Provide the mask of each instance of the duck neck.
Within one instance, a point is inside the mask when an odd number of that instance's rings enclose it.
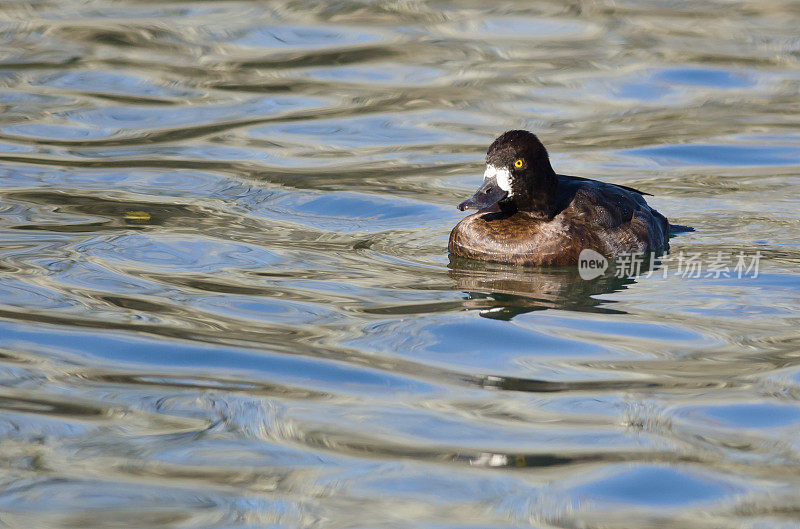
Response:
[[[558,177],[549,162],[547,157],[537,160],[532,170],[533,178],[529,179],[530,183],[525,193],[529,196],[519,197],[523,200],[516,200],[518,209],[535,215],[547,218],[551,218],[554,213],[556,195],[558,184]]]

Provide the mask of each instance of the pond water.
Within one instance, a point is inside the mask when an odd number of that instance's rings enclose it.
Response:
[[[782,0],[689,2],[623,1],[404,2],[5,0],[0,8],[0,292],[0,525],[7,527],[221,528],[304,527],[333,528],[786,528],[800,525],[800,45],[800,3]],[[555,170],[638,187],[661,213],[696,230],[673,237],[669,256],[634,277],[616,277],[614,262],[604,277],[585,282],[576,270],[503,267],[448,258],[448,232],[464,215],[454,207],[480,183],[486,147],[510,127],[535,130],[549,148]]]

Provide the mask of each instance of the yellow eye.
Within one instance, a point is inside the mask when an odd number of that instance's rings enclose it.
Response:
[[[523,165],[523,160],[521,159],[517,159],[514,163],[514,167],[517,168],[521,168]]]

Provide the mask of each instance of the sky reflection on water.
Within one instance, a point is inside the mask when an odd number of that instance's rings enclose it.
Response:
[[[0,8],[0,433],[5,471],[0,494],[0,523],[9,527],[391,527],[786,528],[798,525],[798,302],[800,155],[797,145],[798,5],[793,2],[664,4],[639,0],[628,2],[391,3],[11,1]],[[485,150],[497,133],[519,127],[535,130],[549,148],[556,171],[640,187],[659,211],[696,231],[677,235],[652,277],[581,279],[576,270],[516,268],[463,261],[446,255],[447,235],[463,214],[454,208],[480,181]],[[675,272],[679,254],[751,254],[762,254],[758,278],[683,277]]]

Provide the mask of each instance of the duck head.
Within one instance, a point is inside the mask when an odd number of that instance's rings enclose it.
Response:
[[[557,186],[558,179],[550,164],[548,154],[544,146],[534,134],[521,130],[511,130],[503,134],[492,143],[487,152],[483,183],[472,197],[457,206],[462,211],[472,208],[480,210],[490,208],[496,204],[504,211],[516,210],[547,214],[551,209]]]

